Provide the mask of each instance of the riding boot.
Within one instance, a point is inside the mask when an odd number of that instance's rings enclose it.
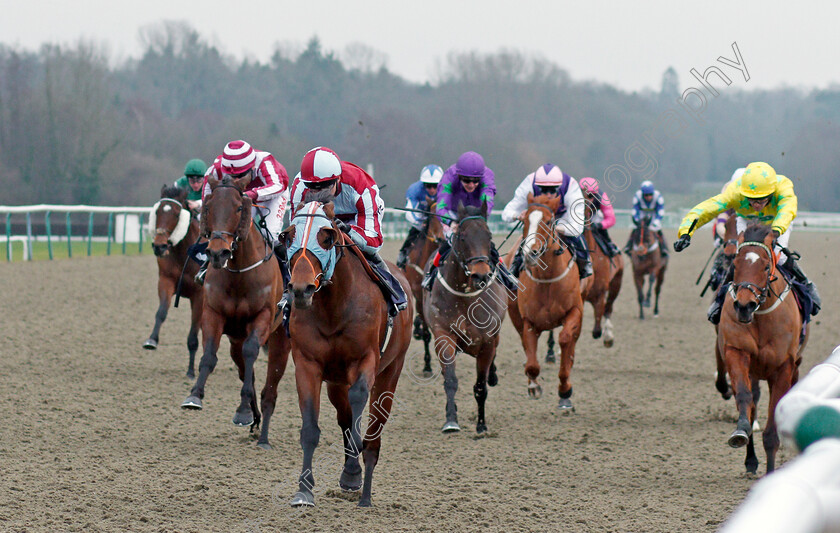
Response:
[[[379,279],[379,284],[388,298],[389,308],[389,314],[394,317],[398,312],[407,308],[407,297],[402,287],[398,281],[389,270],[386,264],[379,254],[375,252],[364,254]]]
[[[593,274],[593,270],[590,255],[586,243],[581,236],[572,237],[568,236],[566,237],[571,244],[574,251],[575,259],[578,265],[580,279],[585,279]]]
[[[513,259],[510,270],[510,273],[517,278],[519,278],[524,262],[524,258],[521,247],[516,249],[517,251]]]
[[[437,274],[439,265],[446,257],[451,249],[451,245],[447,239],[441,245],[429,269],[425,274],[424,278],[421,284],[424,289],[431,292],[434,282],[434,280]]]
[[[209,265],[209,259],[200,266],[198,271],[194,278],[195,282],[200,286],[204,286],[204,281]]]
[[[517,278],[504,264],[500,259],[499,253],[495,246],[495,244],[491,242],[490,258],[491,260],[491,267],[492,269],[494,264],[498,269],[500,274],[499,278],[503,285],[511,292],[517,292],[519,289],[519,283]]]
[[[420,230],[412,226],[409,230],[408,234],[399,251],[396,266],[401,269],[404,269],[408,260],[408,251],[420,233]]]
[[[821,299],[814,283],[808,279],[792,255],[788,255],[783,267],[793,276],[794,280],[800,282],[806,287],[808,296],[812,299],[812,306],[811,315],[816,316],[819,312],[821,308]]]
[[[628,255],[630,256],[633,243],[633,234],[632,231],[630,235],[628,238],[627,242],[623,248],[622,247],[622,251]]]
[[[282,312],[288,303],[291,295],[289,287],[290,283],[290,273],[288,263],[287,251],[286,246],[281,242],[279,242],[274,245],[273,250],[279,264],[283,283],[283,293],[281,299],[277,304],[277,308]]]
[[[669,252],[667,246],[664,236],[661,230],[657,230],[657,234],[662,257],[668,258]]]
[[[606,248],[605,252],[608,257],[612,258],[621,253],[621,251],[615,243],[611,239],[606,229],[601,227],[593,228],[593,232],[597,234],[604,243]]]
[[[733,278],[734,266],[730,266],[725,275],[722,281],[714,299],[707,312],[707,319],[714,324],[718,324],[720,320],[722,310],[722,306],[729,288],[730,283]]]

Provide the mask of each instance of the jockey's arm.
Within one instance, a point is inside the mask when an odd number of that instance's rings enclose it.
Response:
[[[560,233],[572,237],[577,237],[583,233],[585,216],[585,201],[579,185],[576,180],[572,179],[564,197],[564,202],[566,210],[562,217],[558,219],[555,228]]]
[[[661,229],[661,222],[664,216],[664,200],[660,193],[656,201],[653,219],[651,226],[651,228],[657,230]]]
[[[723,192],[704,201],[692,208],[682,221],[678,230],[678,235],[681,236],[687,234],[690,236],[699,228],[715,218],[719,214],[727,209],[734,208],[737,203],[737,191],[732,188],[728,188]],[[692,230],[692,224],[696,221]]]
[[[414,184],[407,190],[406,197],[406,208],[411,209],[420,209],[423,201],[425,198],[425,189],[421,189],[422,198],[416,193]],[[425,221],[428,215],[409,211],[405,213],[406,220],[415,227],[420,227]]]
[[[605,191],[601,196],[601,211],[603,218],[601,225],[604,229],[609,229],[615,225],[616,221],[614,210],[610,199]]]
[[[384,204],[373,187],[369,187],[364,190],[356,203],[357,213],[355,219],[350,225],[349,237],[366,253],[377,253],[383,244],[383,238],[381,230],[381,220],[384,209]]]
[[[793,220],[796,218],[798,210],[798,200],[794,192],[794,187],[792,181],[788,178],[784,176],[779,176],[779,181],[776,188],[776,195],[778,198],[777,213],[771,225],[780,235],[785,233],[789,228]]]
[[[254,188],[245,193],[257,202],[265,202],[281,195],[286,188],[289,180],[284,167],[277,162],[272,156],[267,156],[255,171],[254,179],[259,180],[263,185]]]
[[[528,206],[527,197],[532,190],[531,181],[527,176],[520,184],[515,191],[514,196],[505,207],[502,213],[502,219],[506,222],[515,222],[521,214],[526,211]]]

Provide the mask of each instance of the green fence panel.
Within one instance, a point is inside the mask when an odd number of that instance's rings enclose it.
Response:
[[[110,256],[111,254],[111,246],[112,242],[113,226],[114,218],[113,213],[108,213],[108,219],[107,242],[107,255]]]
[[[126,243],[127,223],[127,219],[128,213],[123,213],[123,221],[122,244],[122,254],[125,255],[126,253]]]
[[[53,252],[51,238],[51,228],[50,217],[51,213],[47,210],[45,213],[45,226],[47,237],[48,248],[49,258],[51,261],[53,258]]]
[[[72,257],[71,233],[71,225],[70,212],[66,212],[66,229],[67,237],[68,257]]]
[[[87,252],[87,256],[91,256],[92,250],[92,236],[93,232],[94,214],[92,211],[89,215],[88,224],[88,231]]]
[[[7,213],[5,222],[6,224],[5,229],[6,227],[6,241],[7,249],[6,248],[7,255],[7,261],[10,262],[11,260],[11,254],[12,250],[11,241],[11,213]]]

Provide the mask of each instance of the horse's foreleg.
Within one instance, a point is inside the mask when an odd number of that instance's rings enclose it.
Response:
[[[189,357],[188,369],[186,374],[188,378],[195,378],[195,357],[198,347],[198,334],[203,306],[203,295],[200,291],[198,294],[194,294],[190,301],[191,309],[191,327],[188,335],[187,342]]]
[[[529,397],[537,399],[541,396],[541,388],[537,380],[540,373],[540,366],[537,358],[537,354],[539,333],[533,324],[525,318],[520,333],[521,340],[526,357],[525,370],[527,381],[527,388]]]
[[[337,421],[342,433],[345,460],[343,470],[340,476],[339,485],[343,491],[356,491],[360,489],[362,484],[361,467],[359,463],[359,456],[361,452],[361,442],[357,437],[356,425],[350,398],[351,394],[349,385],[337,383],[327,383],[327,390],[330,401],[336,409]],[[354,393],[359,393],[355,389]]]
[[[242,364],[240,374],[242,385],[240,393],[241,399],[240,405],[237,409],[233,419],[233,424],[241,427],[252,426],[252,431],[259,423],[260,418],[259,411],[256,405],[255,387],[254,364],[259,354],[262,338],[259,329],[253,329],[241,347]],[[231,346],[233,351],[234,344],[232,341]]]
[[[175,286],[173,281],[169,277],[161,276],[158,282],[159,307],[155,315],[155,324],[149,338],[143,343],[143,348],[153,350],[157,348],[159,340],[159,334],[161,327],[167,316],[172,294],[174,294]]]
[[[420,314],[416,317],[421,319],[421,337],[424,344],[424,359],[423,378],[431,378],[433,374],[433,371],[431,367],[431,352],[429,347],[432,339],[431,331],[427,323],[422,318]]]
[[[715,346],[715,351],[716,367],[717,367],[715,384],[716,388],[725,401],[729,399],[733,396],[733,391],[727,379],[727,373],[723,358],[720,352],[719,344],[716,341]]]
[[[291,505],[295,507],[315,505],[313,490],[315,485],[312,463],[314,452],[319,443],[320,431],[318,424],[320,405],[320,393],[322,381],[321,369],[314,363],[305,360],[301,357],[295,360],[296,366],[295,373],[300,409],[302,417],[302,426],[300,436],[300,441],[303,451],[303,462],[299,482],[298,492],[292,498]]]
[[[263,449],[271,449],[268,437],[269,423],[276,404],[277,392],[277,386],[285,371],[290,350],[290,341],[281,325],[268,338],[268,362],[265,385],[261,393],[261,407],[263,418],[260,437],[257,446]]]
[[[644,274],[634,274],[634,282],[636,287],[637,293],[637,298],[639,306],[639,319],[644,319],[644,313],[643,309],[644,305]]]
[[[217,352],[220,342],[224,323],[224,319],[217,313],[206,306],[202,313],[201,326],[204,350],[199,365],[199,374],[188,398],[182,403],[181,407],[187,409],[203,409],[202,401],[204,394],[205,385],[210,373],[214,370],[217,363]]]
[[[767,423],[762,435],[763,439],[763,444],[767,459],[767,473],[773,472],[775,468],[775,457],[779,448],[780,442],[775,421],[775,413],[776,407],[779,401],[788,391],[792,385],[792,380],[795,367],[792,357],[789,363],[784,365],[779,371],[768,380],[770,392]]]
[[[487,428],[485,418],[485,405],[488,394],[488,387],[487,380],[496,352],[496,344],[492,338],[490,342],[485,342],[476,358],[476,382],[474,386],[474,394],[477,404],[477,417],[476,434],[481,435],[487,432]]]
[[[739,415],[735,431],[731,435],[728,440],[729,445],[734,448],[741,447],[747,444],[752,433],[752,422],[750,418],[753,408],[753,399],[752,382],[749,375],[750,354],[730,346],[725,346],[724,355],[728,372],[731,380]],[[747,472],[755,473],[754,469]]]
[[[555,341],[553,333],[553,329],[548,331],[547,346],[547,351],[545,359],[545,363],[556,363]]]
[[[457,418],[457,406],[455,401],[455,397],[458,387],[458,380],[455,371],[455,360],[457,353],[457,347],[450,337],[445,333],[437,333],[435,340],[435,347],[444,378],[444,388],[446,395],[446,421],[442,429],[443,433],[461,431]]]
[[[570,380],[570,376],[574,361],[576,344],[581,331],[582,313],[582,307],[574,307],[569,311],[564,319],[563,327],[558,337],[558,342],[561,348],[561,355],[558,373],[559,382],[558,387],[559,402],[558,407],[562,412],[566,413],[573,412],[574,408],[570,399],[572,395],[573,389]]]
[[[601,322],[604,312],[606,304],[607,293],[604,291],[596,298],[593,304],[594,314],[594,324],[592,332],[593,339],[597,339],[601,337],[602,333]]]
[[[644,306],[650,308],[650,303],[652,291],[655,283],[655,271],[651,271],[647,278],[647,288],[646,295],[644,301]]]

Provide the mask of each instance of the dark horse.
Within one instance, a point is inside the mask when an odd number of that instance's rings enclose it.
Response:
[[[289,322],[297,388],[302,419],[301,440],[303,463],[298,490],[290,503],[295,506],[314,506],[312,460],[320,438],[319,418],[321,386],[326,380],[328,397],[335,407],[345,446],[345,461],[339,484],[343,490],[362,491],[358,506],[371,506],[372,476],[379,457],[382,433],[394,400],[394,393],[411,339],[412,318],[411,305],[395,317],[390,331],[387,305],[380,288],[369,276],[367,263],[354,243],[335,226],[332,196],[326,191],[309,194],[307,205],[299,205],[290,227],[282,233],[290,254],[291,279],[290,288],[294,297]],[[400,282],[410,300],[408,283],[396,267],[389,263],[389,269]],[[365,432],[361,417],[369,397],[369,422]],[[358,455],[364,455],[365,472],[363,477]]]
[[[661,287],[663,283],[668,259],[662,253],[659,247],[659,241],[655,232],[649,228],[650,218],[645,217],[640,220],[638,227],[633,230],[632,235],[633,246],[630,254],[633,267],[634,280],[637,292],[639,307],[639,318],[644,319],[643,307],[650,307],[651,290],[655,287],[655,296],[654,317],[659,315],[658,303]],[[646,275],[648,279],[648,286],[647,293],[644,292],[644,284]]]
[[[432,376],[430,344],[431,334],[428,324],[423,315],[423,295],[424,291],[421,285],[424,277],[424,267],[430,258],[437,250],[443,237],[442,225],[437,216],[429,215],[426,220],[421,230],[420,235],[412,244],[409,249],[407,255],[408,260],[403,270],[410,285],[415,300],[414,337],[424,342],[424,361],[423,374],[426,379]],[[430,213],[434,213],[436,205],[433,199],[427,198]]]
[[[198,270],[198,264],[188,258],[188,247],[197,240],[199,232],[199,224],[186,206],[187,191],[175,186],[164,185],[161,190],[161,200],[154,205],[150,214],[149,227],[154,230],[153,249],[157,259],[159,273],[158,284],[159,307],[155,315],[155,325],[148,339],[142,344],[145,349],[154,350],[158,347],[160,329],[167,316],[171,299],[183,274],[179,293],[190,300],[191,310],[191,326],[187,339],[189,358],[187,377],[194,378],[195,355],[198,347],[198,330],[203,304],[203,288],[194,281],[194,277]]]
[[[486,221],[487,207],[484,203],[481,208],[458,206],[458,226],[452,237],[452,249],[440,266],[430,295],[424,296],[423,309],[435,338],[435,349],[442,368],[446,398],[446,420],[442,432],[460,431],[455,400],[458,384],[455,368],[455,358],[459,350],[476,358],[476,382],[473,389],[478,409],[476,432],[480,435],[487,432],[485,417],[485,403],[488,393],[487,385],[496,385],[496,377],[493,365],[499,340],[499,334],[509,296],[501,282],[497,278],[500,268],[491,259],[492,236]]]
[[[254,365],[261,346],[267,343],[269,356],[266,384],[262,392],[262,404],[266,417],[258,445],[268,447],[268,421],[276,399],[276,384],[284,373],[290,347],[289,339],[280,324],[281,318],[275,311],[283,290],[281,273],[270,243],[265,240],[251,219],[251,199],[241,193],[252,179],[248,176],[238,180],[226,175],[221,180],[209,178],[210,194],[205,200],[201,222],[201,233],[209,239],[207,251],[211,267],[207,272],[204,284],[205,299],[201,322],[204,351],[199,366],[199,375],[190,395],[181,406],[186,409],[201,409],[206,380],[216,366],[219,343],[223,334],[228,336],[232,358],[237,367],[242,381],[241,402],[232,421],[237,426],[251,426],[251,432],[260,425],[260,415],[254,390]]]
[[[573,253],[566,244],[557,237],[555,213],[563,199],[558,197],[539,196],[535,198],[529,193],[521,243],[524,264],[520,278],[520,291],[510,300],[508,311],[512,322],[520,336],[526,358],[525,368],[529,397],[540,398],[542,390],[538,381],[540,366],[536,355],[540,333],[562,326],[558,339],[561,349],[561,363],[558,369],[558,407],[564,415],[575,411],[570,398],[573,392],[570,376],[574,361],[576,344],[580,334],[583,311],[583,303],[579,273]],[[505,261],[511,263],[516,249],[510,251]],[[587,279],[584,284],[587,289],[591,286],[591,279]]]
[[[777,272],[773,236],[768,225],[752,224],[738,238],[737,253],[733,261],[734,268],[733,279],[723,306],[717,339],[717,351],[722,355],[726,370],[731,380],[739,415],[736,428],[727,441],[731,447],[747,446],[745,465],[748,473],[757,473],[758,461],[755,453],[752,430],[756,417],[756,399],[759,379],[767,381],[770,391],[767,423],[763,432],[763,443],[767,458],[767,472],[772,472],[775,467],[775,457],[779,444],[775,421],[775,411],[778,400],[798,381],[798,370],[808,333],[806,327],[801,345],[802,317],[789,283]]]

